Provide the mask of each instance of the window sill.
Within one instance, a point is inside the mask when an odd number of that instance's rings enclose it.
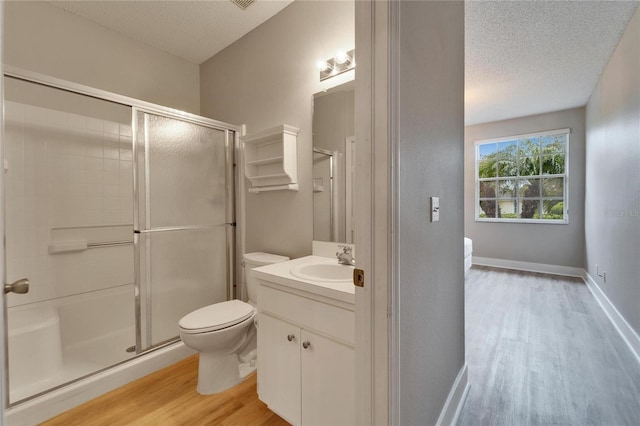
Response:
[[[515,219],[493,218],[477,218],[476,216],[475,221],[478,222],[505,223],[522,224],[524,223],[529,224],[539,224],[562,225],[568,225],[569,223],[568,219],[558,220],[551,220],[529,219]]]

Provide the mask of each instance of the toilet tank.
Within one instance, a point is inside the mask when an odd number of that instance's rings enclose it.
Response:
[[[282,262],[290,260],[289,257],[273,254],[261,252],[254,252],[250,253],[246,253],[243,257],[244,263],[244,276],[249,302],[252,303],[255,307],[257,298],[257,282],[250,272],[254,268],[261,266]]]

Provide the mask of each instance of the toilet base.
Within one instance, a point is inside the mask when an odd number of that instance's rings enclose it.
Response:
[[[249,375],[253,373],[257,370],[256,361],[252,361],[244,363],[240,363],[239,368],[239,374],[241,381],[245,380]]]
[[[236,353],[224,354],[215,353],[211,354],[203,353],[199,353],[198,379],[197,388],[198,393],[205,395],[210,395],[224,391],[238,384],[242,381],[239,373],[239,361]]]
[[[240,360],[239,369],[239,373],[241,380],[245,379],[252,373],[256,371],[257,367],[257,335],[255,327],[254,327],[249,334],[249,338],[244,349],[238,354],[239,362]]]

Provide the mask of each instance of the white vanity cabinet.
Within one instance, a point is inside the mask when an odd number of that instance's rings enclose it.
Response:
[[[294,290],[271,283],[261,281],[258,292],[259,317],[258,322],[258,396],[270,409],[294,425],[353,425],[355,421],[355,362],[354,339],[354,305]]]

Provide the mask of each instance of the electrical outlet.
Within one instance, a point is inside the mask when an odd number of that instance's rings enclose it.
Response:
[[[599,277],[603,278],[603,282],[606,283],[606,271],[603,271],[602,275],[601,273],[600,275],[599,268],[598,264],[596,264],[596,275]]]

